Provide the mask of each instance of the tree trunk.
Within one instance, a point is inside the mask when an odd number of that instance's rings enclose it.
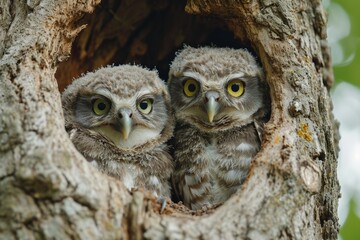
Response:
[[[1,0],[0,8],[0,148],[0,239],[185,239],[337,239],[338,228],[337,209],[339,187],[336,174],[338,137],[328,90],[333,80],[328,46],[326,40],[325,14],[320,0],[282,1],[278,0],[238,1],[188,0],[185,8],[175,1],[156,0],[126,1],[105,1],[96,9],[95,16],[89,15],[101,0],[34,0],[22,1]],[[76,40],[69,61],[61,64],[56,75],[61,89],[75,76],[104,64],[132,61],[158,67],[164,78],[169,62],[182,43],[203,44],[217,40],[212,33],[222,33],[235,39],[220,42],[234,46],[247,46],[257,54],[264,68],[271,92],[272,112],[270,121],[266,124],[262,148],[253,161],[250,175],[240,191],[218,208],[210,212],[192,212],[177,204],[169,203],[163,214],[158,213],[158,203],[143,191],[129,193],[121,183],[98,172],[76,151],[65,131],[59,92],[55,74],[59,64],[69,56],[74,39],[84,27],[84,23],[90,24]],[[189,17],[184,11],[195,15]]]

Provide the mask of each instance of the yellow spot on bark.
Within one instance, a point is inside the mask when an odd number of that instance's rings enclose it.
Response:
[[[300,125],[300,129],[297,130],[297,134],[304,139],[309,142],[313,140],[313,138],[310,133],[309,131],[309,127],[307,123],[301,123]]]
[[[275,144],[279,144],[281,139],[282,138],[278,135],[277,134],[274,138],[274,142]]]

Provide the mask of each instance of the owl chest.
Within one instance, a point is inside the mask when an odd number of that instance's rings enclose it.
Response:
[[[216,143],[216,141],[212,139],[211,143],[205,146],[203,152],[199,156],[200,160],[205,168],[205,170],[213,190],[223,188],[222,191],[226,191],[226,189],[232,187],[230,186],[238,185],[241,183],[248,169],[251,159],[251,154],[247,154],[240,149],[233,148],[227,145],[223,144]]]
[[[127,188],[130,190],[133,188],[138,187],[139,185],[140,176],[142,175],[142,171],[138,166],[134,164],[122,163],[118,161],[114,160],[107,160],[109,161],[99,163],[99,162],[94,161],[90,162],[101,171],[107,174],[120,180],[125,186]]]
[[[237,191],[247,176],[250,164],[253,157],[256,153],[258,147],[251,144],[243,139],[239,139],[233,143],[218,143],[215,139],[211,139],[210,143],[204,146],[202,153],[198,157],[199,161],[203,167],[201,175],[206,176],[203,178],[209,181],[204,183],[207,187],[208,191],[208,195],[211,203],[219,203],[224,201]]]

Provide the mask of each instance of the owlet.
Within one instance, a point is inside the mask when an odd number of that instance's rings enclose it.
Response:
[[[221,204],[240,188],[248,174],[251,161],[260,148],[263,126],[268,118],[270,111],[270,105],[269,96],[262,68],[256,63],[255,59],[247,50],[239,49],[204,47],[200,48],[185,47],[182,51],[178,52],[170,68],[168,86],[176,119],[174,151],[175,168],[172,179],[175,191],[184,204],[192,209],[199,209],[205,206],[212,206]]]
[[[92,163],[101,171],[122,181],[127,188],[144,188],[164,197],[170,196],[170,188],[169,179],[173,169],[172,158],[167,151],[166,141],[172,136],[174,121],[171,109],[170,98],[165,85],[159,77],[156,71],[150,71],[138,66],[125,65],[114,67],[106,67],[85,75],[75,80],[62,94],[62,98],[65,120],[65,126],[74,145],[88,161]]]

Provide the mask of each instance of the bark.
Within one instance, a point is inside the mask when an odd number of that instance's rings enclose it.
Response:
[[[337,127],[333,117],[329,89],[333,80],[329,51],[326,40],[325,13],[319,0],[282,1],[278,0],[239,1],[188,0],[185,10],[189,13],[205,17],[212,25],[204,28],[203,17],[184,15],[179,7],[171,1],[122,1],[115,6],[116,1],[109,0],[99,6],[94,19],[89,14],[101,0],[40,0],[16,1],[4,0],[0,4],[0,142],[0,239],[184,239],[337,239],[338,228],[337,209],[339,189],[336,173],[338,147]],[[218,28],[230,31],[236,38],[234,45],[247,45],[256,52],[264,68],[271,92],[272,104],[271,119],[266,125],[262,149],[253,162],[251,173],[242,189],[219,208],[206,212],[191,212],[176,204],[169,203],[163,214],[158,214],[158,206],[152,197],[140,190],[130,194],[120,182],[103,175],[91,167],[75,149],[65,132],[59,92],[55,73],[60,62],[68,58],[75,37],[90,20],[89,28],[85,29],[76,41],[69,61],[61,65],[57,74],[60,87],[64,87],[71,78],[86,70],[113,62],[138,61],[152,66],[160,64],[164,73],[172,55],[183,42],[202,44],[212,39],[211,32]],[[101,13],[105,5],[112,17]]]

